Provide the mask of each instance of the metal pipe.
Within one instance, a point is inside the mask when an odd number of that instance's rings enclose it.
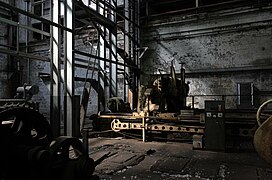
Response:
[[[243,2],[248,2],[248,0],[232,0],[234,1],[230,1],[219,3],[213,4],[202,6],[200,6],[204,9],[220,6],[224,6],[224,7],[231,4]],[[170,15],[178,13],[183,13],[189,11],[193,11],[197,9],[196,7],[192,7],[192,8],[183,9],[179,10],[171,11],[163,13],[156,14],[150,15],[148,16],[152,17],[155,17],[165,15]],[[251,2],[250,4],[252,4]],[[254,1],[253,2],[254,4]]]
[[[181,39],[186,39],[198,37],[203,36],[208,36],[222,34],[237,32],[242,31],[246,31],[250,30],[259,29],[263,28],[272,27],[271,24],[272,20],[269,20],[267,24],[263,25],[259,25],[255,27],[251,26],[238,28],[234,28],[230,30],[220,30],[222,29],[215,30],[208,32],[197,33],[193,34],[188,31],[187,34],[181,35],[183,34],[176,32],[178,33],[164,34],[165,35],[167,36],[165,37],[162,36],[164,35],[158,35],[160,36],[159,41],[165,41]],[[145,40],[152,41],[158,41],[158,36],[150,36]],[[177,35],[170,35],[172,34],[179,34]],[[238,25],[233,25],[233,27],[236,26]],[[219,27],[223,29],[225,28]],[[228,28],[227,25],[226,28]]]
[[[249,7],[247,9],[239,10],[235,9],[230,12],[231,11],[222,11],[222,13],[214,13],[209,14],[209,18],[218,19],[227,16],[235,15],[236,16],[243,14],[249,13],[262,12],[269,12],[272,8],[272,7],[269,6],[261,9],[257,8]],[[169,25],[180,24],[186,24],[191,23],[195,21],[199,21],[199,18],[195,17],[196,16],[200,15],[198,14],[189,14],[191,15],[187,17],[190,17],[191,19],[188,18],[176,21],[171,21],[163,23],[150,23],[146,26],[149,27],[153,27]],[[192,18],[193,17],[195,18]]]
[[[242,73],[246,71],[265,71],[272,70],[272,66],[270,65],[266,65],[268,66],[247,66],[241,67],[223,68],[218,68],[204,69],[187,70],[186,72],[186,76],[197,74],[201,74],[218,73],[222,73],[231,72]]]
[[[194,29],[188,30],[178,31],[179,34],[184,33],[188,33],[192,34],[194,32],[203,31],[219,29],[219,28],[224,29],[231,27],[234,27],[236,30],[237,32],[237,25],[243,25],[252,26],[252,24],[261,23],[270,23],[272,20],[272,19],[268,19],[264,20],[261,20],[249,22],[241,23],[240,24],[234,23],[227,25],[216,26],[212,27],[204,28]],[[164,33],[158,34],[159,36],[166,35],[170,35],[178,33],[176,32],[167,32],[169,33]],[[158,25],[160,26],[173,25],[171,24],[173,23],[163,23],[161,24]],[[175,24],[181,23],[179,22],[172,22]],[[229,30],[224,30],[227,31]],[[155,27],[154,25],[153,27]]]

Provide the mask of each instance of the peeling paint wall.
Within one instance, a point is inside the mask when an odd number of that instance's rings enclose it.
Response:
[[[272,65],[272,17],[270,11],[272,7],[268,7],[257,9],[252,7],[246,10],[242,9],[237,9],[214,12],[209,14],[194,16],[191,17],[182,15],[178,15],[167,18],[162,17],[148,21],[144,28],[142,39],[144,43],[143,46],[150,47],[142,62],[143,73],[150,74],[157,73],[160,68],[166,73],[170,72],[171,61],[173,61],[177,72],[180,73],[180,63],[185,63],[186,75],[188,81],[190,81],[190,94],[195,96],[202,95],[195,99],[195,107],[204,108],[204,99],[220,99],[222,96],[212,96],[204,97],[203,95],[231,95],[226,97],[227,108],[236,108],[237,102],[237,97],[233,96],[237,94],[237,83],[253,83],[255,87],[259,90],[260,97],[259,103],[271,97],[271,92],[262,95],[263,91],[272,91],[272,77],[271,73]],[[143,82],[149,81],[146,77]]]

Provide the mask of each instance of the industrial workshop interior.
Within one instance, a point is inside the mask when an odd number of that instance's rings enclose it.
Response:
[[[0,176],[0,180],[116,180],[122,179],[191,180],[272,180],[272,0],[0,0]]]

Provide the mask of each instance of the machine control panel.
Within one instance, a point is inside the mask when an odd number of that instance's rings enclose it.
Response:
[[[216,118],[216,119],[219,118],[224,118],[224,109],[225,109],[224,105],[224,101],[205,101],[205,117],[210,119],[211,117],[211,119]]]
[[[206,149],[211,150],[225,150],[225,102],[223,101],[205,101],[205,145]]]

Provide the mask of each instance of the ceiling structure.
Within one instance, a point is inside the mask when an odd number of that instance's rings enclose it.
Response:
[[[141,6],[141,16],[143,17],[147,17],[161,15],[167,15],[186,12],[187,13],[191,11],[195,12],[197,9],[198,13],[200,11],[206,11],[213,10],[224,9],[227,7],[232,8],[243,5],[263,5],[270,2],[272,0],[194,0],[196,1],[190,0],[143,0]]]

